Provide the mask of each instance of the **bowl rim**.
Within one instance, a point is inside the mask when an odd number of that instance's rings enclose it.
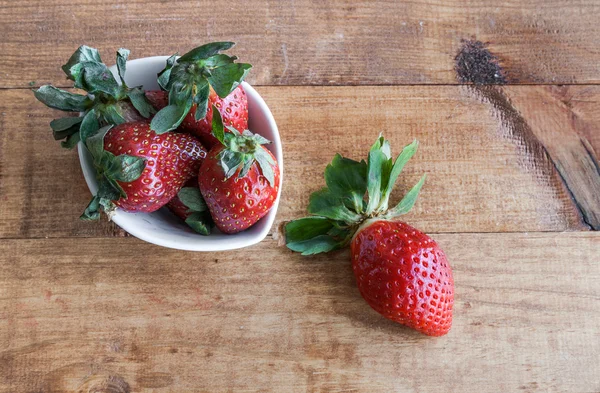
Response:
[[[260,94],[248,83],[244,81],[241,84],[248,97],[252,97],[264,115],[273,134],[271,138],[271,146],[280,170],[280,179],[277,197],[270,211],[257,222],[267,220],[261,231],[250,236],[241,237],[238,235],[249,233],[244,231],[238,234],[226,235],[232,241],[204,242],[195,243],[187,239],[178,241],[174,239],[167,239],[136,226],[129,227],[126,221],[127,215],[143,213],[130,213],[117,209],[111,220],[121,228],[133,236],[143,241],[167,248],[189,251],[223,251],[244,248],[254,245],[265,239],[272,227],[278,210],[283,186],[284,167],[283,162],[283,149],[280,135],[277,125],[270,109]],[[77,148],[81,168],[88,188],[93,195],[97,192],[96,172],[87,159],[88,153],[83,143],[79,141]],[[166,61],[170,56],[152,56],[127,61],[127,64],[147,62]],[[108,68],[114,73],[116,72],[116,64]]]

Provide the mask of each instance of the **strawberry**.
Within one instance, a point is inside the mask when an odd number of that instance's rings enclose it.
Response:
[[[126,49],[118,49],[117,54],[117,67],[120,84],[102,61],[97,50],[86,46],[81,46],[71,57],[67,63],[62,67],[68,78],[75,82],[74,87],[87,91],[87,95],[76,94],[59,89],[49,85],[45,85],[34,91],[35,97],[49,107],[69,112],[83,112],[81,117],[67,117],[54,120],[50,123],[55,140],[66,139],[60,144],[66,148],[73,148],[80,140],[84,141],[89,136],[94,134],[100,127],[141,120],[151,117],[156,111],[147,100],[141,87],[128,88],[125,81],[126,64],[130,51]]]
[[[248,106],[246,93],[240,84],[227,97],[223,98],[219,97],[211,86],[210,90],[207,111],[205,117],[197,121],[195,119],[195,115],[197,105],[193,104],[190,110],[181,123],[178,130],[188,132],[195,136],[209,149],[220,142],[212,135],[212,120],[213,106],[218,109],[224,124],[239,130],[244,130],[248,128]],[[146,97],[158,111],[168,105],[168,93],[165,91],[146,91]]]
[[[86,140],[86,145],[92,155],[95,167],[98,173],[99,190],[82,216],[83,219],[96,219],[100,216],[98,210],[100,206],[108,213],[117,206],[128,212],[153,212],[163,206],[177,194],[185,182],[196,174],[206,151],[196,139],[190,135],[178,133],[159,135],[150,130],[149,122],[122,123],[115,127],[105,127]]]
[[[155,109],[159,110],[167,106],[168,106],[168,92],[161,90],[150,90],[145,92],[146,98]]]
[[[372,308],[385,317],[431,336],[440,336],[448,333],[451,327],[454,289],[452,271],[444,253],[430,237],[403,222],[375,219],[357,232],[351,243],[352,265],[358,288],[362,296]]]
[[[196,175],[189,180],[173,199],[170,200],[167,204],[168,209],[181,219],[185,221],[187,225],[197,232],[203,235],[209,235],[213,224],[211,217],[205,202],[201,195],[198,185],[198,181]]]
[[[454,286],[451,268],[444,253],[434,241],[426,235],[398,219],[412,208],[424,183],[425,175],[394,208],[388,209],[389,198],[393,187],[405,164],[415,153],[418,145],[416,141],[405,147],[396,160],[392,160],[389,143],[381,136],[371,148],[367,162],[359,162],[337,155],[325,171],[326,188],[311,194],[308,210],[311,216],[292,221],[286,225],[286,245],[292,250],[307,255],[330,251],[350,245],[352,265],[358,288],[362,296],[373,309],[385,317],[430,336],[440,336],[448,333],[451,326],[454,295]]]
[[[263,145],[271,143],[258,134],[253,134],[246,129],[242,134],[233,127],[229,127],[229,132],[225,134],[219,112],[215,110],[212,123],[214,136],[222,143],[211,149],[200,168],[198,181],[200,190],[205,200],[216,226],[223,232],[229,234],[240,232],[252,226],[267,213],[276,201],[280,185],[280,172],[278,164],[272,154]]]
[[[212,116],[213,105],[217,107],[226,124],[240,130],[247,130],[248,120],[248,109],[246,92],[239,86],[251,68],[251,64],[235,63],[237,57],[219,53],[234,46],[234,42],[214,42],[196,48],[178,58],[174,55],[168,59],[165,69],[159,73],[158,81],[160,86],[168,92],[168,105],[161,109],[152,120],[151,126],[158,134],[174,130],[181,125],[183,129],[197,136],[209,147],[218,143],[211,134]]]

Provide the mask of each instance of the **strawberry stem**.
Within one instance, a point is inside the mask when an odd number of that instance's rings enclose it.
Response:
[[[397,206],[388,210],[389,198],[395,182],[407,162],[416,152],[418,145],[416,140],[406,146],[396,160],[392,160],[389,142],[380,135],[370,150],[367,162],[348,159],[337,154],[325,170],[325,179],[327,186],[311,195],[308,210],[310,216],[289,222],[286,226],[286,244],[292,250],[308,255],[329,251],[347,246],[358,231],[374,219],[394,219],[410,210],[414,205],[425,180],[425,176],[408,192]]]

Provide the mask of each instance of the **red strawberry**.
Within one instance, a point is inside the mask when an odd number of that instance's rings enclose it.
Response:
[[[152,90],[147,92],[146,90],[145,95],[147,99],[150,103],[156,110],[160,110],[168,105],[168,92],[160,90]]]
[[[396,207],[388,210],[388,203],[393,186],[405,164],[416,153],[417,141],[406,147],[395,161],[391,159],[389,142],[380,137],[370,149],[368,163],[359,162],[336,155],[325,171],[327,187],[311,195],[308,211],[312,216],[292,221],[286,225],[286,243],[289,248],[307,255],[325,252],[350,245],[353,269],[360,293],[370,306],[385,317],[431,336],[440,336],[448,333],[451,326],[454,295],[454,285],[450,266],[443,252],[433,240],[421,232],[398,220],[399,216],[408,212],[412,207],[425,180],[425,176],[410,190]]]
[[[195,104],[184,119],[181,126],[184,130],[191,133],[199,138],[208,149],[220,143],[212,134],[212,130],[213,106],[218,109],[223,121],[224,125],[232,127],[239,130],[244,130],[248,129],[248,106],[246,93],[240,85],[227,96],[224,98],[220,98],[211,87],[209,96],[207,112],[205,117],[198,121],[195,121],[194,115],[196,108]]]
[[[248,106],[246,93],[240,84],[231,94],[224,98],[220,98],[211,87],[209,96],[206,116],[198,121],[195,120],[196,104],[192,105],[190,110],[181,123],[179,130],[191,133],[200,139],[201,143],[209,149],[220,142],[212,135],[212,128],[213,106],[219,109],[224,125],[240,130],[246,130],[248,127]],[[165,91],[146,91],[146,97],[158,111],[168,105],[168,93]]]
[[[222,141],[223,145],[212,147],[200,168],[198,181],[200,190],[216,225],[222,232],[230,234],[239,232],[252,226],[270,210],[276,200],[280,185],[280,174],[279,167],[274,157],[263,145],[271,142],[264,138],[247,130],[242,134],[231,127],[230,133],[224,134],[220,116],[216,115],[213,120],[213,128],[217,137]]]
[[[163,206],[176,195],[186,181],[196,174],[206,151],[198,141],[190,135],[175,133],[159,135],[150,130],[149,122],[134,122],[121,124],[107,131],[107,127],[94,136],[87,139],[86,144],[94,159],[94,163],[99,175],[99,191],[82,217],[86,219],[98,219],[98,204],[106,210],[110,210],[113,203],[127,212],[153,212]]]
[[[363,227],[357,233],[351,243],[352,265],[360,293],[370,306],[385,317],[431,336],[440,336],[449,332],[452,322],[452,313],[454,293],[454,286],[451,268],[444,253],[431,238],[407,224],[398,221],[376,220]]]
[[[174,55],[167,60],[165,69],[159,73],[158,82],[162,89],[168,91],[168,104],[158,112],[152,120],[151,127],[158,133],[164,133],[175,129],[181,125],[183,129],[200,138],[210,148],[218,142],[211,134],[213,111],[213,106],[217,107],[225,124],[240,130],[248,129],[248,109],[246,92],[239,86],[251,68],[250,64],[236,63],[237,57],[224,54],[219,52],[232,48],[234,42],[214,42],[196,48],[178,58]],[[166,104],[162,98],[160,104]]]

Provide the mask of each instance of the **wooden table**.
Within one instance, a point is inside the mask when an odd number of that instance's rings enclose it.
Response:
[[[0,361],[0,392],[305,392],[600,392],[600,234],[600,79],[600,1],[541,0],[496,2],[478,1],[277,1],[225,2],[136,0],[20,1],[0,0]],[[267,240],[247,250],[217,253],[179,252],[142,243],[106,221],[95,225],[77,220],[89,197],[75,153],[62,150],[52,139],[47,123],[57,115],[36,101],[29,88],[47,83],[69,88],[59,68],[80,43],[98,47],[107,62],[121,45],[132,50],[133,58],[184,51],[211,40],[236,40],[235,55],[255,65],[248,79],[270,105],[282,133],[286,169],[283,195],[277,220]],[[323,185],[322,172],[335,151],[359,159],[382,130],[396,150],[418,137],[421,149],[400,179],[395,200],[426,171],[429,178],[408,222],[431,234],[446,251],[454,269],[456,285],[455,319],[451,332],[443,338],[427,338],[381,318],[364,303],[356,288],[346,251],[306,259],[283,247],[282,225],[305,212],[309,194]]]

